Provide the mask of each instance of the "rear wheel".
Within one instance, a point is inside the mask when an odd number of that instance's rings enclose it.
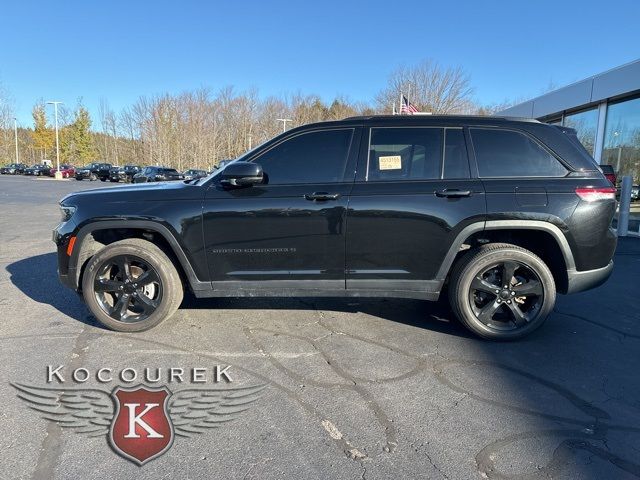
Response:
[[[109,245],[98,252],[88,263],[82,280],[83,296],[92,313],[102,324],[111,329],[126,332],[135,332],[149,329],[157,325],[175,313],[183,299],[183,289],[180,277],[174,265],[164,252],[154,244],[140,239],[126,239]]]
[[[461,259],[454,269],[451,277],[450,302],[455,314],[464,325],[481,337],[497,340],[509,340],[524,337],[541,326],[554,307],[556,292],[554,279],[548,267],[538,256],[527,250],[518,246],[509,244],[489,244],[471,252]]]

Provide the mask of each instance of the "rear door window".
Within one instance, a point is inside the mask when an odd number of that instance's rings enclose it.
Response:
[[[381,127],[371,129],[367,174],[367,181],[427,180],[440,178],[440,168],[442,161],[443,129],[427,127],[409,127],[403,128]]]
[[[486,178],[499,177],[564,177],[568,172],[558,159],[525,133],[512,130],[481,128],[471,128],[470,130],[480,177]]]

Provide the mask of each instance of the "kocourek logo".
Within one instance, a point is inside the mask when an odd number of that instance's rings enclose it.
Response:
[[[89,436],[107,436],[113,451],[140,466],[170,450],[175,436],[189,437],[219,426],[234,419],[260,397],[265,385],[236,388],[182,388],[173,392],[165,386],[152,387],[139,383],[134,386],[116,386],[112,391],[90,388],[66,388],[64,366],[47,366],[47,384],[56,383],[61,386],[42,387],[17,383],[11,385],[18,390],[18,397],[28,402],[31,408],[41,413],[43,418],[57,423],[61,426]],[[180,384],[186,381],[192,384],[203,384],[209,382],[232,382],[228,367],[217,366],[211,370],[204,368],[170,368],[163,373],[163,369],[145,369],[140,376],[134,368],[124,368],[116,376],[111,368],[101,368],[94,373],[96,381],[103,384],[115,381],[131,384],[135,382],[159,383],[163,382]],[[75,383],[84,383],[92,376],[87,368],[77,368],[71,373],[70,380]]]

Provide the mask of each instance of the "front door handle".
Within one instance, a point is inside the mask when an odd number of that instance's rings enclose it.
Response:
[[[443,189],[445,190],[436,191],[435,193],[437,197],[457,198],[464,197],[468,197],[471,195],[471,191],[467,190],[449,189]]]
[[[341,194],[337,193],[332,194],[325,192],[314,192],[310,194],[305,194],[304,197],[306,200],[315,201],[322,201],[335,200],[339,198]]]

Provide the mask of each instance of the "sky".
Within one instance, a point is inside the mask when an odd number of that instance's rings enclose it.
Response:
[[[140,97],[209,87],[213,92],[230,84],[239,90],[256,88],[262,97],[292,93],[317,94],[328,101],[339,95],[354,101],[372,101],[394,69],[431,59],[445,66],[461,66],[470,76],[476,102],[487,104],[538,96],[551,84],[559,87],[640,58],[640,1],[543,0],[513,1],[344,0],[298,1],[277,0],[127,1],[68,0],[53,2],[23,0],[4,3],[0,16],[0,84],[10,93],[20,126],[31,126],[31,108],[40,99],[61,101],[73,108],[80,96],[95,118],[102,98],[116,111],[135,102]]]

